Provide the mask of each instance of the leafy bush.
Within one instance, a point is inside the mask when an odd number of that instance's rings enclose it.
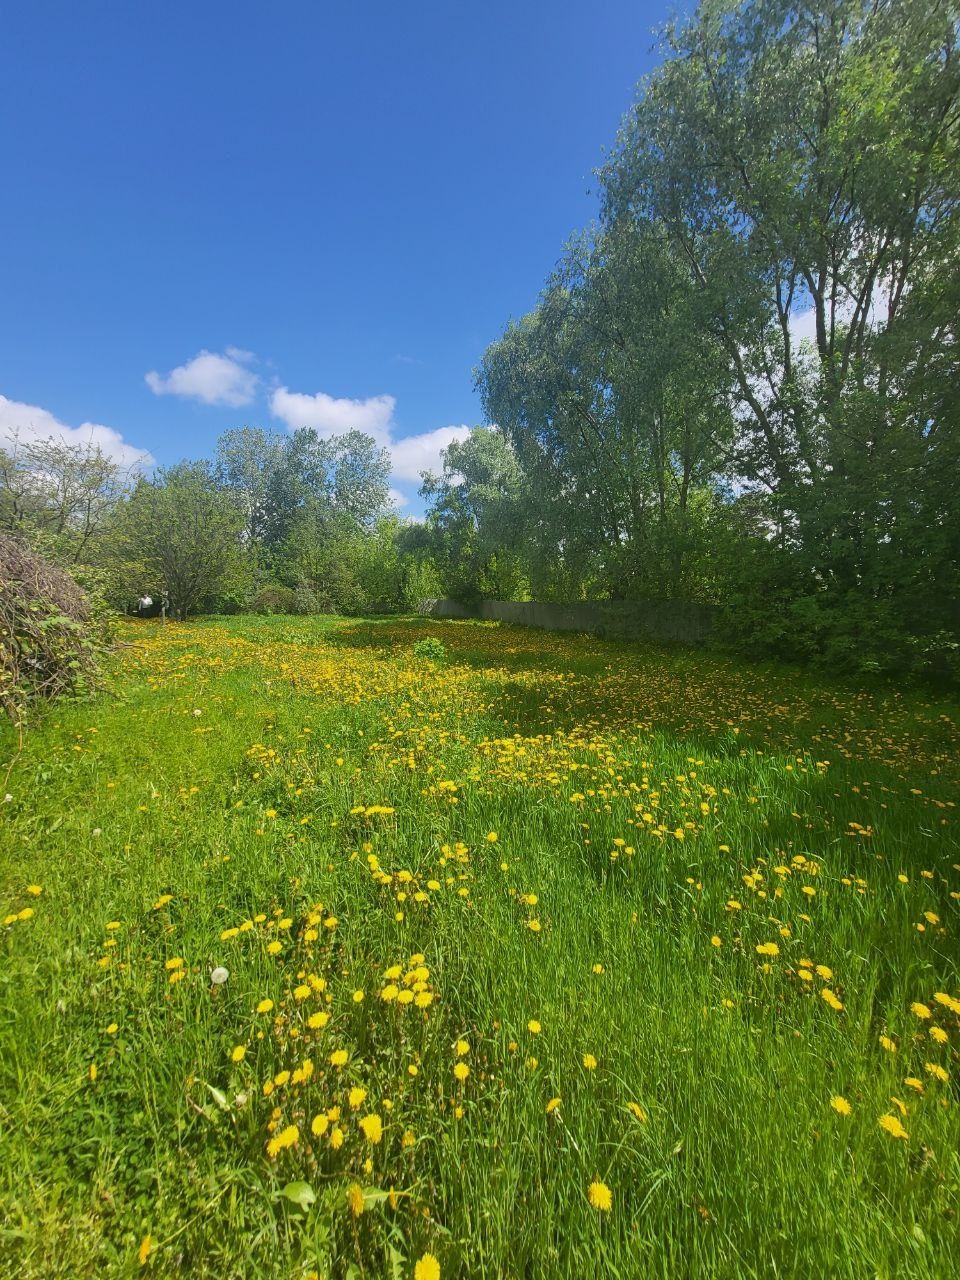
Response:
[[[324,607],[324,603],[313,589],[305,584],[301,584],[294,592],[294,612],[299,615],[304,616],[332,611]]]
[[[413,647],[413,653],[418,658],[441,664],[446,660],[448,655],[446,647],[440,639],[428,636],[416,642]]]
[[[255,594],[251,603],[251,610],[255,613],[268,615],[281,614],[296,614],[297,593],[290,588],[277,584],[268,584],[261,587]]]
[[[83,692],[95,681],[99,659],[106,645],[108,636],[105,620],[91,605],[90,599],[73,578],[7,535],[0,533],[0,705],[14,722],[21,725],[32,703],[66,694]]]

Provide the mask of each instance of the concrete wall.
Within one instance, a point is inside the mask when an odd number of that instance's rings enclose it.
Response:
[[[634,602],[588,601],[567,603],[483,601],[473,610],[452,600],[425,600],[419,610],[428,617],[497,620],[518,625],[597,634],[606,638],[629,639],[648,638],[671,643],[696,646],[704,643],[712,627],[715,611],[708,606],[672,601],[638,601]]]

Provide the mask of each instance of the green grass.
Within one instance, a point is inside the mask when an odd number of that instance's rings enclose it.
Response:
[[[92,703],[58,704],[30,734],[0,793],[3,960],[0,970],[0,1274],[28,1276],[408,1277],[428,1252],[450,1277],[925,1277],[951,1274],[960,1248],[960,1175],[957,707],[913,692],[831,686],[804,673],[483,624],[234,618],[128,628],[107,689]],[[413,652],[421,637],[440,637],[449,655],[440,666]],[[611,1188],[608,1213],[587,1200],[595,1179]],[[378,1115],[383,1138],[368,1142],[358,1121]],[[267,1143],[294,1125],[297,1139],[271,1155]],[[879,1127],[888,1114],[900,1119],[906,1138]],[[342,1114],[311,1131],[314,1118],[339,1105]],[[403,1005],[390,986],[424,997]],[[349,1089],[368,1091],[352,1111]]]

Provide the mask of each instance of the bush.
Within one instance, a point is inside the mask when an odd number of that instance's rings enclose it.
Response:
[[[297,594],[294,590],[279,584],[267,584],[258,589],[252,600],[251,605],[252,612],[265,615],[284,614],[296,614]]]
[[[294,612],[303,616],[316,614],[332,611],[328,608],[324,608],[324,603],[311,587],[302,583],[294,592]]]
[[[0,533],[0,706],[18,725],[23,722],[31,703],[65,694],[78,694],[89,688],[96,678],[99,658],[104,650],[107,638],[104,623],[95,616],[87,595],[66,572],[49,563],[6,534]]]
[[[414,643],[413,652],[415,656],[441,665],[447,659],[447,649],[441,640],[435,637],[426,637]]]

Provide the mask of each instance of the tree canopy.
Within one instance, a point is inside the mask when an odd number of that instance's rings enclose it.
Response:
[[[955,646],[960,530],[956,493],[945,478],[957,468],[957,318],[960,85],[956,4],[949,0],[705,0],[692,18],[676,23],[664,36],[664,62],[644,84],[601,171],[601,220],[568,248],[534,312],[515,323],[485,353],[476,378],[486,411],[511,443],[528,489],[526,547],[540,564],[549,544],[555,564],[577,569],[582,590],[629,596],[655,593],[719,601],[744,636],[784,655],[905,662]]]

